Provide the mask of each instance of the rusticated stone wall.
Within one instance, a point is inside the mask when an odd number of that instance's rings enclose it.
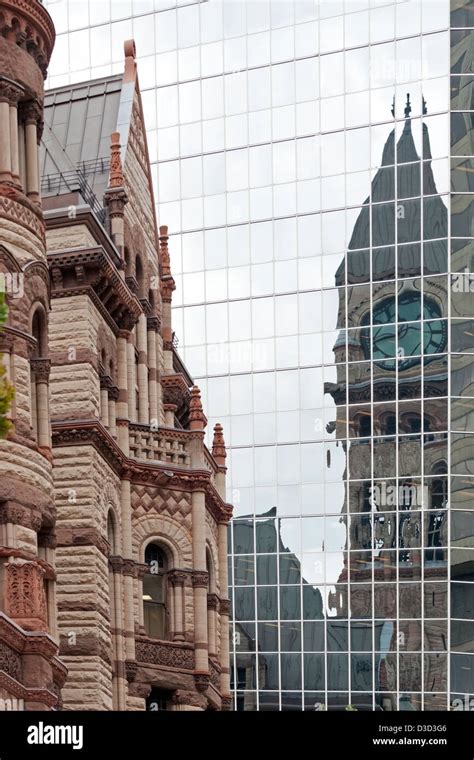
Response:
[[[107,515],[110,508],[119,519],[119,481],[98,453],[90,446],[55,447],[55,481],[58,516],[57,530],[58,620],[61,643],[61,655],[70,670],[63,697],[67,709],[112,709],[112,678],[113,656],[112,651],[107,532]]]

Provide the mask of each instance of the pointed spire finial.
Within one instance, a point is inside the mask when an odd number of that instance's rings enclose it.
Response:
[[[207,424],[207,419],[203,411],[199,386],[194,385],[191,391],[191,398],[189,404],[189,421],[191,430],[204,430]]]
[[[124,53],[126,58],[130,58],[135,59],[136,57],[136,47],[135,40],[133,39],[129,39],[124,41]]]
[[[223,428],[220,423],[216,423],[214,427],[214,433],[212,447],[212,454],[218,465],[222,467],[225,466],[226,452],[226,447],[224,438],[223,433]]]
[[[121,154],[120,133],[116,132],[111,133],[111,149],[110,164],[109,187],[114,188],[119,187],[123,187],[124,183],[123,166],[122,168]]]
[[[169,237],[168,234],[168,225],[161,225],[159,228],[159,234],[160,252],[162,267],[162,276],[170,276],[171,274],[170,260],[168,244]]]
[[[395,94],[393,97],[391,109],[391,113],[393,118],[395,117]]]
[[[427,104],[425,99],[423,95],[422,98],[422,114],[425,115],[427,114]]]
[[[405,118],[409,118],[411,111],[410,95],[411,94],[407,93],[407,97],[406,104],[404,111]]]

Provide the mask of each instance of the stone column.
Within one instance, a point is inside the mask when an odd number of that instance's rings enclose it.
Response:
[[[129,526],[127,530],[127,545],[130,545],[126,555],[129,559],[124,560],[123,578],[124,598],[124,626],[126,635],[125,642],[125,651],[127,660],[135,660],[134,617],[134,603],[135,595],[134,582],[137,575],[134,560],[130,558],[132,554],[131,543],[131,505],[130,507],[130,519]]]
[[[124,644],[122,632],[123,628],[123,609],[122,578],[123,561],[121,557],[112,555],[109,559],[109,568],[111,572],[111,616],[112,638],[114,662],[113,686],[115,703],[113,709],[122,710],[126,710],[126,693],[127,687],[124,675]]]
[[[57,542],[55,533],[50,529],[39,533],[37,538],[38,544],[38,553],[42,555],[41,558],[53,569],[55,565],[55,551]],[[47,615],[49,632],[56,640],[58,637],[57,614],[56,591],[56,581],[54,576],[46,581],[47,585]]]
[[[31,425],[33,432],[34,437],[37,442],[38,440],[38,425],[37,404],[37,400],[36,381],[34,371],[30,361],[30,399],[31,405],[30,409],[31,417]]]
[[[18,127],[19,156],[19,162],[20,182],[24,192],[26,192],[26,148],[25,129],[24,124],[20,121]]]
[[[104,196],[104,203],[108,209],[108,215],[110,223],[110,235],[119,253],[122,265],[120,269],[120,276],[125,280],[124,247],[124,208],[128,201],[124,186],[124,179],[121,158],[120,134],[114,131],[111,135],[110,169],[109,178],[109,184]]]
[[[157,350],[156,341],[159,328],[159,321],[157,317],[147,317],[147,344],[148,366],[148,388],[149,410],[149,420],[151,425],[156,429],[159,423],[158,399],[157,386]]]
[[[224,438],[222,425],[219,422],[214,427],[214,432],[212,448],[212,454],[217,465],[218,469],[215,475],[215,486],[221,498],[225,501],[226,495],[226,469],[225,462],[227,454],[226,453],[226,447]]]
[[[227,541],[228,522],[223,520],[218,524],[218,545],[219,567],[219,579],[221,600],[220,601],[220,654],[221,676],[221,693],[223,700],[230,700],[230,694],[229,643],[229,627],[230,605],[228,598]]]
[[[39,106],[36,102],[32,101],[24,108],[23,112],[25,127],[25,145],[26,167],[26,194],[34,202],[39,203],[40,197],[38,162],[38,124],[41,118],[41,110]]]
[[[118,396],[119,392],[118,387],[111,385],[108,390],[108,410],[109,432],[111,436],[115,438],[117,437],[116,418],[116,403]]]
[[[20,164],[19,141],[18,112],[18,108],[17,106],[19,94],[18,92],[18,96],[13,98],[10,102],[10,139],[11,161],[11,171],[13,183],[18,187],[21,185],[20,176]]]
[[[162,338],[161,334],[157,332],[156,337],[156,345],[157,367],[157,381],[156,385],[157,391],[157,400],[158,420],[162,419],[164,415],[163,414],[162,403],[163,405],[163,389],[161,383],[160,377],[160,373],[163,369],[163,361]]]
[[[174,428],[174,424],[175,414],[177,410],[177,406],[174,404],[164,404],[165,426],[167,427]]]
[[[149,424],[150,420],[149,405],[149,392],[148,361],[147,350],[148,346],[147,331],[147,317],[142,313],[139,319],[136,330],[136,335],[138,354],[138,421],[143,424]]]
[[[3,330],[0,334],[0,362],[5,368],[5,377],[9,384],[14,385],[15,381],[14,363],[14,353],[15,341],[13,337],[10,333],[5,333]],[[4,417],[11,422],[16,421],[16,409],[15,398],[14,396]]]
[[[134,593],[133,583],[135,570],[132,555],[132,517],[131,494],[131,482],[127,479],[121,479],[121,507],[122,529],[122,552],[124,559],[123,591],[124,595],[124,627],[126,634],[125,644],[126,648],[126,660],[133,660],[135,656],[134,629],[134,611],[133,607]]]
[[[136,563],[135,565],[137,573],[137,590],[139,603],[138,607],[139,615],[139,627],[140,633],[145,634],[144,619],[143,594],[143,577],[147,573],[149,569],[147,564],[143,563]]]
[[[135,347],[133,334],[130,334],[128,338],[127,347],[127,373],[128,395],[128,417],[130,421],[135,422],[137,421],[136,394],[136,380]]]
[[[227,544],[228,518],[223,518],[218,525],[219,586],[221,599],[219,607],[220,615],[220,643],[219,650],[221,670],[221,692],[223,709],[230,709],[231,700],[230,693],[229,646],[229,626],[230,604],[228,598]],[[222,500],[225,500],[226,492],[226,447],[221,424],[215,423],[212,450],[212,454],[218,468],[215,477],[215,486]],[[229,519],[231,512],[231,507],[226,507]]]
[[[186,574],[178,570],[175,570],[168,574],[168,576],[172,585],[173,595],[173,601],[174,619],[172,627],[173,629],[173,641],[185,641],[184,630],[184,586],[186,578]]]
[[[116,343],[117,349],[117,371],[118,393],[116,408],[117,414],[118,442],[125,454],[129,455],[128,404],[128,383],[127,360],[127,342],[129,335],[129,330],[120,330],[118,334]]]
[[[197,690],[204,690],[205,680],[209,678],[208,671],[207,597],[209,578],[206,563],[206,514],[205,491],[196,489],[192,493],[192,534],[193,568],[195,649],[196,672],[195,677]],[[198,386],[193,386],[189,406],[189,426],[192,434],[189,447],[192,469],[200,469],[204,468],[204,430],[207,423],[202,407],[200,392]]]
[[[164,374],[170,374],[173,372],[173,350],[172,313],[172,294],[176,287],[175,282],[171,274],[169,250],[168,249],[168,227],[164,225],[159,228],[160,234],[160,255],[162,275],[161,280],[162,310],[162,332],[164,356]]]
[[[51,362],[46,358],[37,358],[29,360],[35,377],[36,395],[37,442],[40,448],[50,448],[50,431],[49,408],[49,378]]]
[[[100,376],[100,406],[101,420],[103,424],[106,428],[109,428],[109,397],[108,390],[111,385],[111,380],[109,376],[104,374]]]
[[[12,178],[11,169],[11,152],[10,129],[10,107],[11,87],[3,83],[0,87],[0,182],[11,182]]]
[[[192,576],[194,599],[194,630],[195,662],[196,675],[208,674],[208,640],[207,617],[207,594],[209,577],[207,571],[203,570],[194,570]],[[195,546],[201,542],[193,540],[193,557]],[[204,494],[193,494],[193,496],[204,496]],[[193,505],[193,517],[195,513],[194,504]],[[193,535],[195,530],[193,526]]]
[[[219,600],[216,594],[210,592],[207,596],[208,626],[209,655],[217,655],[217,612],[219,604]]]

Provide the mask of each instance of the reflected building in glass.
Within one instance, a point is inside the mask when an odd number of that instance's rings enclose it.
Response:
[[[232,607],[231,674],[236,710],[458,710],[474,692],[474,401],[473,91],[474,5],[466,0],[320,0],[213,0],[174,5],[171,0],[99,3],[47,2],[60,35],[50,71],[51,87],[112,73],[121,60],[122,38],[135,37],[160,223],[169,225],[173,273],[178,286],[173,301],[181,354],[201,387],[210,418],[225,425],[234,516],[229,552]]]

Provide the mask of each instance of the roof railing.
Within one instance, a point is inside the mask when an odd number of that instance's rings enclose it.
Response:
[[[78,164],[77,169],[53,174],[43,175],[41,182],[41,191],[43,195],[49,194],[58,196],[70,192],[79,191],[85,201],[92,209],[102,224],[106,221],[106,210],[99,201],[86,178],[96,174],[98,171],[103,172],[108,171],[108,162],[100,158],[99,161],[95,161],[82,162]]]

